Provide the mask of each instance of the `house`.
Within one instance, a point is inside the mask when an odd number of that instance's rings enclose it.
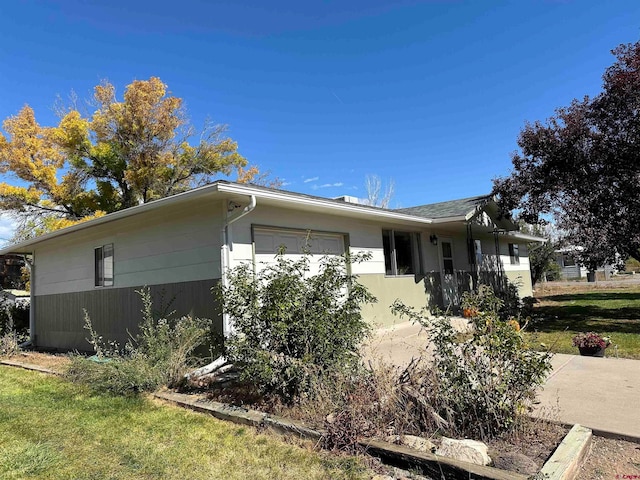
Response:
[[[563,280],[578,280],[586,278],[591,282],[595,280],[597,276],[601,279],[608,280],[615,274],[616,270],[614,266],[610,264],[605,264],[590,275],[588,269],[577,260],[578,255],[584,248],[580,246],[570,246],[555,251],[555,260],[560,268],[560,278]]]
[[[149,285],[158,310],[215,318],[220,332],[228,332],[231,326],[212,297],[211,288],[225,279],[227,268],[250,261],[258,268],[265,262],[272,262],[281,244],[286,247],[286,255],[299,256],[308,242],[316,261],[320,254],[338,255],[347,252],[371,252],[372,260],[350,266],[379,302],[364,309],[363,314],[373,325],[388,325],[395,321],[388,306],[398,297],[411,306],[458,306],[461,294],[483,280],[499,285],[507,280],[517,283],[521,296],[532,295],[526,244],[540,239],[519,233],[512,222],[499,216],[495,201],[486,196],[396,210],[360,205],[341,199],[332,199],[219,180],[207,186],[114,213],[2,249],[0,254],[24,254],[31,269],[31,340],[37,347],[88,350],[83,318],[85,309],[95,328],[104,338],[125,341],[137,328],[142,305],[137,290]]]

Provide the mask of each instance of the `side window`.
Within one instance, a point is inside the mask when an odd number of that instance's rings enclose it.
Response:
[[[419,234],[415,233],[390,230],[382,230],[385,265],[385,271],[386,275],[394,276],[401,275],[414,275],[419,268]]]
[[[114,261],[114,249],[113,244],[108,244],[94,249],[94,262],[95,282],[95,286],[113,286]]]
[[[513,265],[518,265],[520,264],[519,253],[519,246],[520,245],[516,244],[509,243],[509,249],[510,263]]]

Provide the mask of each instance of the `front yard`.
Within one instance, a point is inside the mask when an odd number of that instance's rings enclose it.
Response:
[[[527,340],[534,349],[542,342],[556,353],[578,354],[577,348],[572,345],[572,339],[575,333],[593,331],[603,336],[610,336],[612,344],[606,352],[606,356],[615,356],[617,347],[617,355],[622,358],[640,359],[640,285],[620,283],[609,287],[597,284],[577,283],[573,285],[565,285],[557,286],[551,283],[538,288],[536,295],[537,303],[534,311],[540,319],[528,328]]]
[[[255,433],[252,429],[229,424],[212,418],[155,402],[143,397],[119,397],[95,394],[86,389],[57,378],[0,365],[0,479],[147,479],[154,478],[173,479],[248,478],[311,479],[332,478],[347,479],[370,478],[370,472],[352,457],[319,454],[307,446],[288,443],[279,437]]]

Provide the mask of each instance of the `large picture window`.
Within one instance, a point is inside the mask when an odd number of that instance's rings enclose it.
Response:
[[[114,258],[114,249],[113,244],[108,244],[95,248],[94,252],[95,264],[95,287],[101,286],[99,287],[113,286]]]
[[[387,275],[411,275],[419,273],[419,234],[415,233],[390,230],[383,230],[383,245],[385,261],[385,271]]]

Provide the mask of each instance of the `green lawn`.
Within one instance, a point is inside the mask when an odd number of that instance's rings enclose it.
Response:
[[[284,441],[283,437],[257,433],[252,429],[235,425],[171,406],[161,405],[144,398],[129,398],[98,395],[60,379],[33,372],[0,366],[0,478],[5,479],[186,479],[328,479],[370,478],[370,473],[357,459],[320,453]]]
[[[542,319],[528,328],[527,339],[534,349],[540,342],[550,346],[553,352],[578,354],[577,348],[572,346],[572,337],[579,332],[593,331],[603,336],[611,337],[612,345],[606,352],[606,356],[615,356],[615,345],[619,357],[640,359],[640,286],[630,286],[626,288],[602,289],[593,286],[577,284],[577,286],[551,290],[537,294],[538,303],[535,307],[535,313]]]

